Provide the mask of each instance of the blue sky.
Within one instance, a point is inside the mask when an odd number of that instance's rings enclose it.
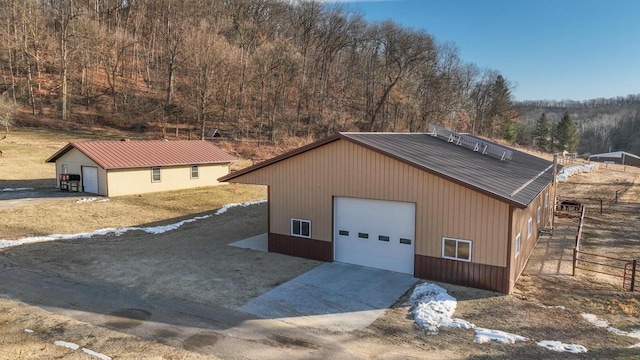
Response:
[[[460,57],[467,62],[473,62],[481,68],[491,68],[499,71],[516,87],[513,93],[516,100],[561,99],[583,100],[602,97],[606,98],[631,94],[640,94],[640,0],[396,0],[360,1],[347,0],[323,2],[343,2],[346,6],[359,8],[368,21],[381,21],[390,19],[407,27],[426,30],[440,43],[451,42],[458,46]]]

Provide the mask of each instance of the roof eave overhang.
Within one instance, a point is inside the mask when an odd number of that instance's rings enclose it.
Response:
[[[45,159],[45,163],[54,163],[61,157],[74,147],[72,143],[69,143],[59,150],[46,160]]]
[[[102,167],[106,170],[127,169],[158,167],[180,166],[201,165],[225,164],[230,164],[239,160],[235,159],[235,160],[221,161],[198,162],[180,163],[153,164],[146,164],[126,166],[108,166]]]

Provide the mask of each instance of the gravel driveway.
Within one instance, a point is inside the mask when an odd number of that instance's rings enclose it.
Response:
[[[7,190],[3,190],[0,187],[0,210],[8,209],[22,206],[35,204],[53,201],[73,199],[78,199],[92,194],[77,192],[60,191],[59,189],[45,189]]]

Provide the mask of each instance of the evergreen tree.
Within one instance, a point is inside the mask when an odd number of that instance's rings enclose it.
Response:
[[[507,81],[502,75],[498,75],[492,85],[491,89],[489,113],[488,113],[491,125],[489,134],[492,136],[498,135],[502,132],[504,138],[506,130],[515,130],[514,124],[519,115],[514,106],[512,99],[511,90]],[[507,141],[512,141],[515,137],[515,131],[513,131],[513,139]]]
[[[546,115],[546,113],[542,113],[536,124],[533,134],[533,139],[537,149],[544,152],[549,151],[551,128],[550,124]]]
[[[574,152],[576,151],[580,141],[578,131],[567,111],[563,116],[557,126],[556,134],[555,138],[557,139],[559,150],[563,151]]]
[[[502,127],[502,138],[509,143],[513,143],[515,140],[517,135],[515,123],[511,122],[506,122]]]

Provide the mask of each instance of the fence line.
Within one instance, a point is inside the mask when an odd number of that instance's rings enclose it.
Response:
[[[622,285],[623,289],[627,289],[628,282],[630,291],[635,291],[635,284],[637,269],[637,260],[630,260],[601,255],[585,252],[580,250],[581,246],[586,208],[585,206],[581,206],[581,213],[573,253],[573,263],[572,276],[575,276],[576,269],[602,274],[619,278],[622,280]],[[579,263],[596,265],[598,267],[605,267],[605,270],[597,270],[586,267],[579,266]],[[586,256],[588,259],[581,258],[581,255]]]

